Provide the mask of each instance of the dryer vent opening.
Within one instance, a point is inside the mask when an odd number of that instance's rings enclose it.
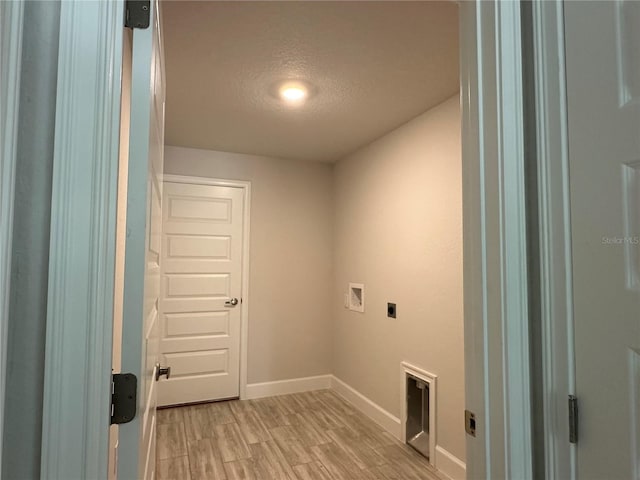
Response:
[[[406,378],[406,417],[405,442],[416,450],[428,459],[430,458],[429,423],[430,425],[430,406],[429,383],[415,377],[407,373]]]

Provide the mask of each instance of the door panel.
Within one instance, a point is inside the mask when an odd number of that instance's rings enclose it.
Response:
[[[229,312],[207,312],[203,313],[195,312],[190,313],[177,314],[165,314],[166,322],[165,339],[169,339],[186,335],[228,335],[229,331]]]
[[[229,299],[241,297],[242,248],[244,193],[240,188],[165,182],[164,192],[161,300],[161,352],[163,366],[171,366],[171,377],[160,384],[159,401],[160,405],[169,405],[237,397],[239,393],[239,369],[241,304],[234,306],[224,305]]]
[[[159,315],[163,166],[164,130],[164,69],[158,3],[152,2],[150,27],[146,29],[134,29],[133,35],[127,209],[127,236],[125,248],[124,311],[122,359],[122,371],[136,374],[138,381],[138,407],[134,421],[120,426],[118,477],[126,479],[155,479],[156,461],[155,457],[157,390],[155,371],[159,356]]]
[[[565,2],[565,21],[569,139],[571,222],[574,293],[574,314],[576,359],[576,387],[580,416],[577,449],[578,477],[582,479],[640,479],[638,422],[640,376],[637,368],[640,343],[640,304],[637,278],[640,241],[639,203],[636,167],[640,158],[640,99],[637,87],[640,83],[639,41],[640,3],[634,1]]]

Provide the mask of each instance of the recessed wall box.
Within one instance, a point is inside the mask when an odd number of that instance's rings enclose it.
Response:
[[[364,304],[365,298],[364,285],[356,283],[349,283],[349,309],[353,311],[364,312]]]
[[[423,381],[411,375],[407,375],[406,382],[406,397],[407,401],[406,412],[406,419],[405,442],[431,461],[430,455],[429,442],[430,431],[429,418],[430,409],[429,400],[429,383]]]
[[[436,376],[409,363],[401,362],[402,375],[401,410],[400,414],[401,422],[401,437],[403,441],[428,459],[430,464],[434,465],[436,448],[436,434],[437,430],[436,421]]]

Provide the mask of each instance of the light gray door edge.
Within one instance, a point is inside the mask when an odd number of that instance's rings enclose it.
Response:
[[[21,69],[22,39],[24,7],[24,2],[0,2],[0,150],[0,350],[0,473],[2,469],[2,439],[4,432],[4,416],[5,406],[4,393],[6,389],[6,362],[10,282],[13,211],[18,122]]]

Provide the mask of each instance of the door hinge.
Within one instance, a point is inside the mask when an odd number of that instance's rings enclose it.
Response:
[[[569,395],[568,401],[569,421],[569,441],[573,444],[577,443],[578,435],[578,401],[576,395]]]
[[[136,414],[137,400],[137,379],[135,375],[130,373],[121,374],[112,374],[111,418],[111,424],[120,424],[127,423],[133,420]]]
[[[125,27],[130,28],[147,29],[150,25],[150,0],[125,0]]]

